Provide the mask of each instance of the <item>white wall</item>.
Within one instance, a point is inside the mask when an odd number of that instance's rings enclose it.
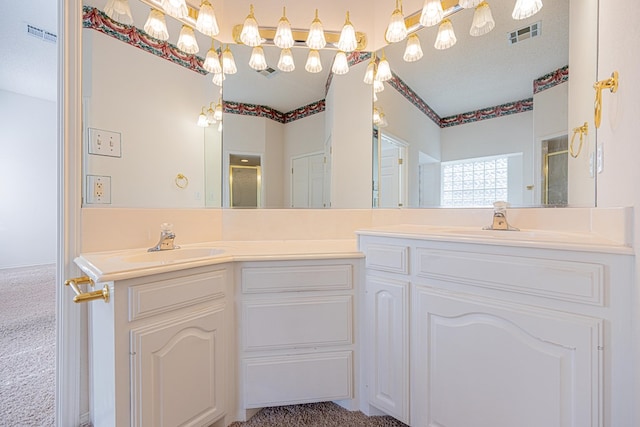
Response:
[[[0,233],[2,240],[0,247],[0,268],[54,263],[56,258],[57,218],[57,124],[56,103],[11,92],[0,90],[0,141],[2,148],[0,159]]]
[[[202,107],[218,100],[218,88],[211,83],[209,76],[204,76],[93,30],[83,29],[83,91],[85,122],[87,127],[119,132],[122,136],[122,158],[87,155],[86,139],[84,145],[86,174],[111,176],[111,207],[204,207],[204,130],[195,124]],[[187,189],[180,189],[175,184],[175,178],[180,172],[190,180]]]

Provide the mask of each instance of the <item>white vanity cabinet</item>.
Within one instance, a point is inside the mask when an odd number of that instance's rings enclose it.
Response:
[[[118,281],[109,283],[111,298],[108,303],[96,302],[90,306],[90,328],[92,387],[92,422],[95,427],[112,426],[208,426],[223,418],[227,409],[229,358],[229,338],[232,312],[227,301],[232,284],[233,270],[225,265],[215,265]]]
[[[366,254],[365,315],[368,331],[364,348],[369,405],[414,426],[465,427],[469,426],[518,427],[632,426],[631,382],[626,373],[632,365],[631,354],[630,304],[632,280],[632,256],[626,251],[564,249],[464,242],[372,235],[360,235],[360,249]]]
[[[341,259],[241,262],[236,264],[236,300],[238,316],[239,380],[239,419],[245,419],[252,408],[325,401],[345,401],[345,407],[355,398],[356,370],[356,314],[357,306],[355,293],[361,259]]]

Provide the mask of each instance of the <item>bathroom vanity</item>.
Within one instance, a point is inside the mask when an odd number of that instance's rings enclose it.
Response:
[[[365,305],[365,380],[370,405],[412,426],[630,426],[632,380],[628,374],[632,361],[631,333],[632,258],[630,249],[593,236],[558,233],[449,229],[405,225],[360,232],[360,249],[366,254]]]

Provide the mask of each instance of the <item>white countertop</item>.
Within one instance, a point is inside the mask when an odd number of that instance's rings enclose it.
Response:
[[[356,231],[357,234],[375,236],[390,236],[406,238],[439,241],[496,245],[505,246],[581,251],[626,254],[630,255],[634,253],[633,248],[594,233],[584,232],[571,232],[523,229],[518,231],[489,230],[473,227],[453,227],[410,224],[395,225],[370,228]]]
[[[365,255],[357,250],[357,239],[346,239],[344,240],[275,240],[253,241],[222,241],[182,245],[179,249],[149,253],[146,248],[142,248],[103,252],[83,253],[74,260],[77,265],[97,283],[139,277],[197,267],[237,261],[261,261],[348,258],[361,258]]]

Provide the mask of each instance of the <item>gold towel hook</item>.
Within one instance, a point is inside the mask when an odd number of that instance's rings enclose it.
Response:
[[[105,303],[109,302],[110,296],[109,287],[105,284],[102,290],[97,290],[89,292],[82,292],[79,287],[81,285],[88,285],[93,286],[94,284],[93,280],[87,276],[84,276],[66,280],[64,284],[66,286],[70,286],[75,294],[73,301],[77,303],[87,302],[99,299],[103,299]]]
[[[581,151],[583,146],[583,137],[588,135],[588,123],[584,122],[582,126],[574,128],[571,140],[569,147],[569,151],[572,157],[577,158]],[[579,146],[576,152],[574,148],[574,142],[575,138],[578,132],[580,136],[579,141]]]
[[[602,107],[602,90],[609,89],[611,93],[615,93],[617,91],[619,78],[618,71],[614,71],[609,79],[598,81],[593,86],[596,91],[596,96],[594,106],[594,117],[595,127],[599,128],[601,123]]]

